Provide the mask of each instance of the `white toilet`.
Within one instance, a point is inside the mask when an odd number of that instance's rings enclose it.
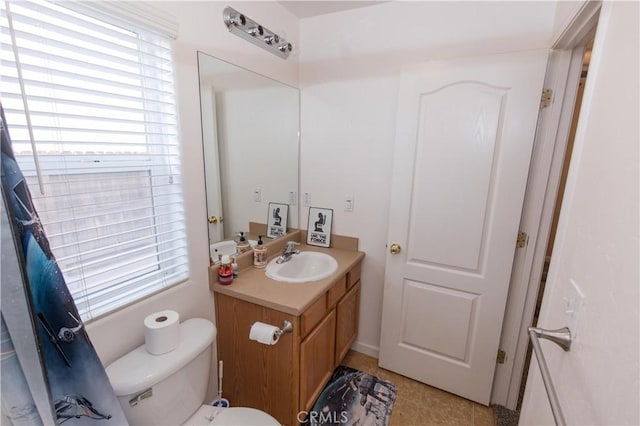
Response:
[[[218,425],[280,425],[278,421],[267,413],[255,409],[242,407],[220,408],[203,404],[207,388],[210,368],[212,343],[216,335],[216,328],[210,321],[203,319],[189,319],[180,324],[180,343],[176,349],[163,355],[152,355],[147,352],[144,344],[120,358],[105,369],[125,414],[131,426],[170,426],[187,425],[191,426]]]

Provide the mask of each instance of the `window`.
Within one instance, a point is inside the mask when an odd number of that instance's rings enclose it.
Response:
[[[1,2],[0,67],[0,95],[17,160],[27,179],[34,203],[57,260],[83,319],[91,319],[187,279],[188,268],[180,161],[176,122],[171,39],[150,27],[115,24],[67,9],[64,3],[21,1]]]

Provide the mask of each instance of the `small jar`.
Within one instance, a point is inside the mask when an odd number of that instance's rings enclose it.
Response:
[[[228,254],[222,257],[221,263],[218,270],[218,280],[221,285],[230,285],[233,281],[233,267],[230,260]]]

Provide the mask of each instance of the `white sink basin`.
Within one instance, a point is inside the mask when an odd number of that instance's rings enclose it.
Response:
[[[294,254],[289,261],[279,264],[276,262],[278,258],[271,260],[266,267],[266,276],[277,281],[292,283],[299,283],[317,281],[326,278],[332,274],[337,270],[338,264],[336,260],[332,256],[318,252],[306,251],[298,254]]]

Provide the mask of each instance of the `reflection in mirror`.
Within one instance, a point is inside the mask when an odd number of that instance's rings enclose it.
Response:
[[[269,202],[289,204],[287,229],[298,228],[298,205],[299,93],[297,89],[208,55],[198,52],[198,62],[201,98],[202,127],[204,148],[206,189],[210,244],[234,238],[239,231],[249,231],[249,222],[267,223]]]

